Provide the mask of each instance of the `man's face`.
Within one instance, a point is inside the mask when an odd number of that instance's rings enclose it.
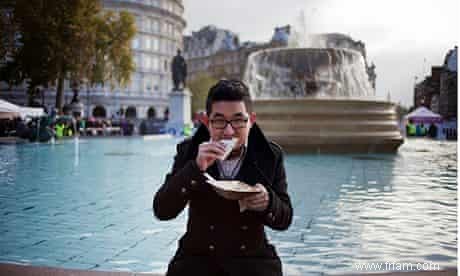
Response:
[[[238,142],[235,148],[238,148],[246,143],[250,129],[255,121],[255,113],[248,113],[243,101],[219,101],[213,103],[209,117],[205,116],[203,123],[207,126],[212,140],[217,141],[224,139],[238,138]],[[231,120],[232,124],[226,122]]]

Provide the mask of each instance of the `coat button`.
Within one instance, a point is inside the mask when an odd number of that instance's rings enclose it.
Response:
[[[209,245],[209,249],[210,251],[214,251],[215,247],[213,245]]]
[[[240,250],[242,251],[246,250],[246,246],[244,244],[240,246]]]
[[[183,194],[187,193],[187,190],[184,186],[181,190],[182,195]]]
[[[246,230],[248,230],[248,226],[244,225],[240,228],[245,231]]]
[[[210,225],[209,229],[212,231],[215,229],[214,225]]]
[[[197,181],[193,180],[191,180],[191,185],[193,186],[197,184]]]

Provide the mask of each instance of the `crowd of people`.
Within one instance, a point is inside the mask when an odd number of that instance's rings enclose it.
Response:
[[[411,120],[410,119],[406,126],[406,133],[408,137],[419,137],[428,136],[432,138],[436,138],[437,137],[438,127],[433,123],[426,127],[423,122],[419,124],[416,124]]]
[[[83,136],[112,136],[116,135],[123,136],[132,136],[135,132],[135,122],[126,119],[110,120],[112,119],[88,118],[74,117],[65,115],[61,116],[51,114],[39,117],[29,117],[23,118],[19,117],[13,118],[0,119],[0,137],[16,137],[32,141],[45,142],[51,140],[53,136],[56,139],[61,139],[67,137],[72,137],[76,135]]]
[[[406,137],[427,137],[435,139],[444,138],[448,140],[457,140],[457,132],[456,128],[444,127],[440,124],[431,123],[426,126],[423,122],[417,123],[411,120],[409,120],[405,127],[406,127]]]

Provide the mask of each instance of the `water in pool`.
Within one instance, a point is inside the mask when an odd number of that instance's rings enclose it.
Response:
[[[154,218],[151,208],[153,195],[158,188],[172,164],[177,139],[145,140],[139,138],[121,139],[92,139],[69,140],[53,144],[0,145],[0,263],[14,263],[82,269],[145,272],[165,272],[167,264],[177,248],[177,241],[185,229],[186,212],[173,221],[161,222]],[[288,155],[285,160],[291,197],[295,216],[290,230],[284,232],[268,231],[271,242],[276,245],[286,271],[290,276],[321,273],[356,273],[356,265],[362,263],[433,263],[442,268],[457,267],[457,143],[420,139],[412,139],[405,142],[396,155]]]

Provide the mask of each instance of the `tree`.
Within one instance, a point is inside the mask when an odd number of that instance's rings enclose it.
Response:
[[[29,90],[33,91],[37,85],[46,86],[57,79],[58,83],[56,99],[56,107],[62,109],[64,97],[63,90],[64,79],[79,77],[88,66],[95,35],[92,27],[94,23],[94,17],[100,10],[99,2],[95,0],[72,0],[68,1],[60,0],[17,0],[14,7],[15,19],[19,27],[21,47],[14,59],[22,72],[21,77],[29,81]]]
[[[0,75],[0,80],[5,80],[10,87],[20,84],[21,76],[19,65],[13,58],[19,49],[19,33],[17,24],[14,17],[14,10],[15,0],[5,0],[0,3]]]
[[[91,84],[98,83],[103,83],[108,80],[113,84],[117,81],[121,86],[129,82],[129,77],[134,69],[130,46],[131,39],[135,36],[135,28],[133,16],[125,12],[118,14],[111,12],[102,12],[99,0],[17,0],[14,5],[14,15],[20,34],[20,49],[14,57],[16,68],[21,74],[11,74],[7,76],[17,76],[20,81],[29,80],[29,90],[33,90],[38,85],[46,86],[57,81],[56,106],[61,111],[64,103],[64,79],[68,79],[77,85],[86,78]]]
[[[14,1],[10,0],[4,0],[0,5],[0,64],[5,63],[15,50],[15,41],[16,27],[17,27],[14,23],[13,11]]]
[[[96,30],[96,43],[95,62],[89,77],[90,83],[92,84],[109,82],[112,88],[117,84],[124,86],[129,83],[131,74],[135,69],[135,65],[132,56],[131,41],[134,37],[136,33],[135,22],[134,18],[129,12],[120,12],[119,14],[112,12],[107,12],[97,19]]]
[[[205,106],[206,100],[209,90],[217,81],[215,78],[205,73],[200,73],[202,74],[197,75],[194,79],[188,82],[188,85],[192,93],[192,99],[191,97],[192,105],[192,115],[202,110],[205,110]]]

